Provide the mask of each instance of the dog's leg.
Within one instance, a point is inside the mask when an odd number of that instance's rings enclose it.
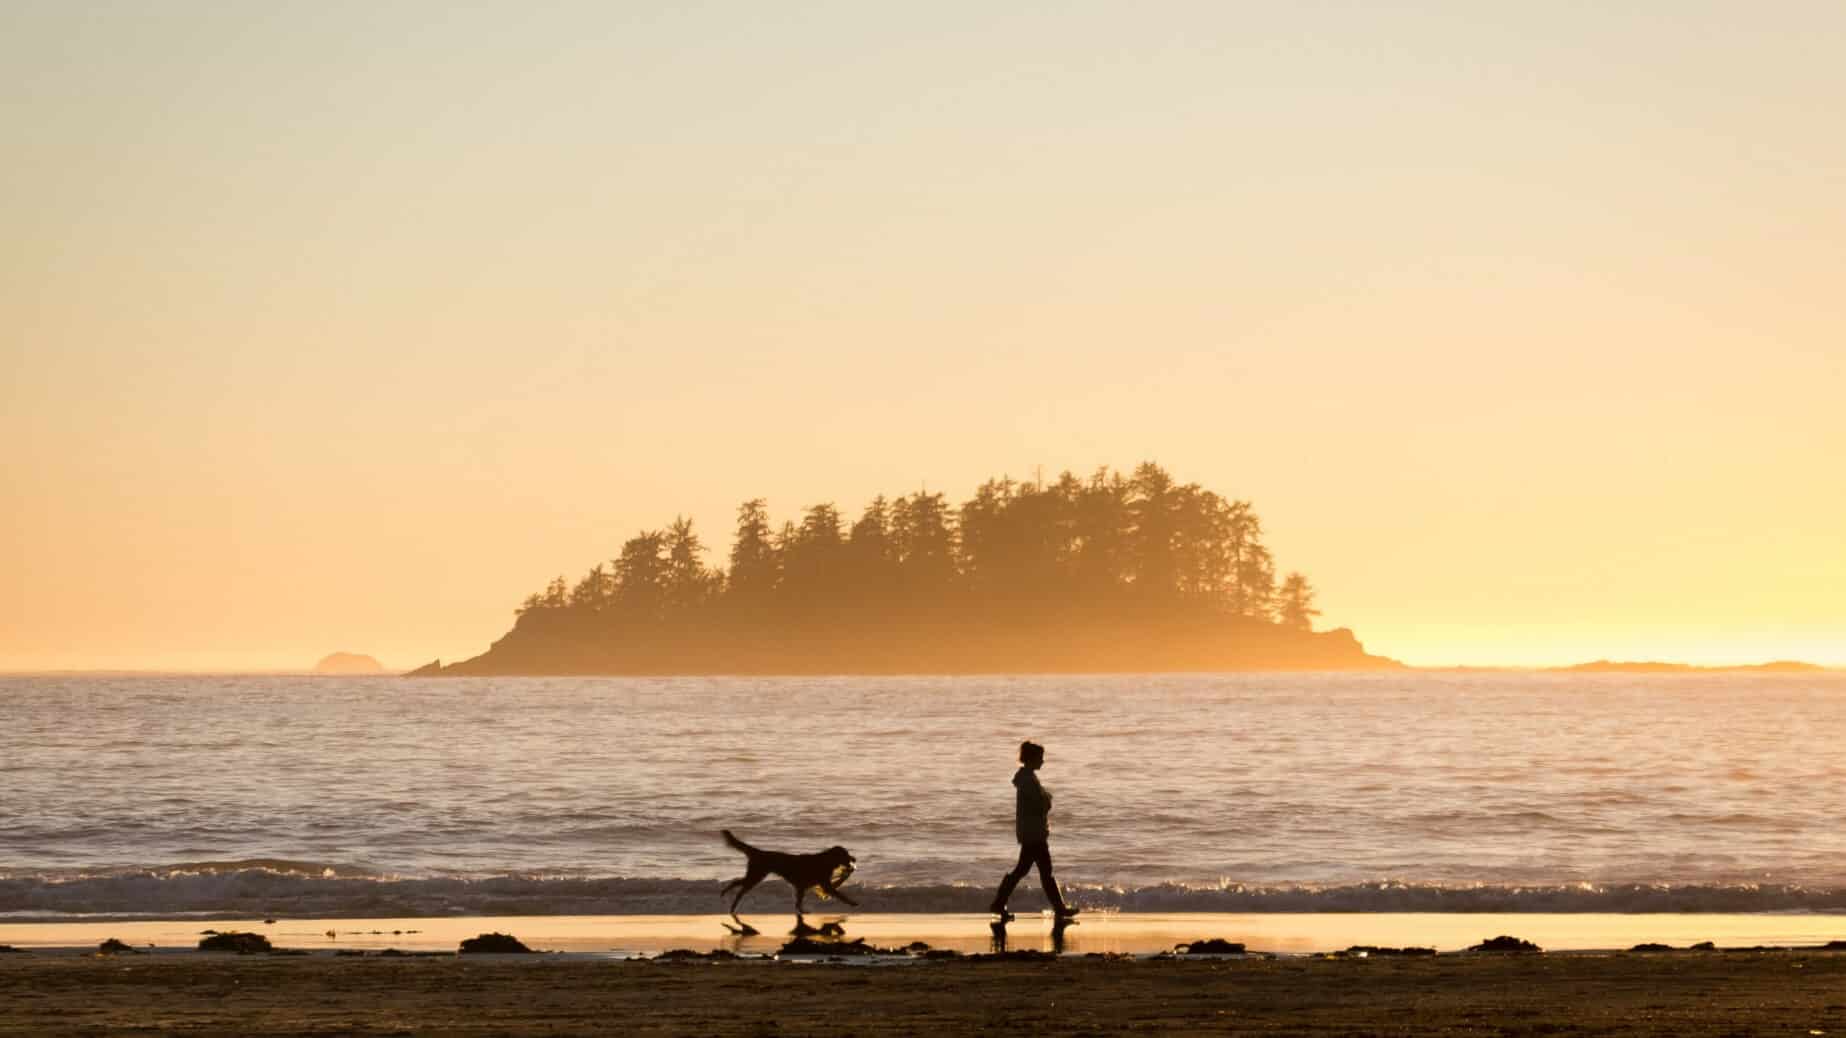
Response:
[[[806,891],[805,887],[791,883],[795,891],[795,907],[798,926],[803,922],[804,912],[804,900]]]
[[[733,887],[738,888],[731,903],[730,912],[733,919],[737,919],[741,925],[741,920],[737,915],[737,908],[743,897],[767,875],[753,870],[740,879],[725,887],[727,891]]]
[[[859,907],[859,903],[835,887],[827,884],[823,884],[822,889],[829,896],[837,899],[848,905],[855,907]]]

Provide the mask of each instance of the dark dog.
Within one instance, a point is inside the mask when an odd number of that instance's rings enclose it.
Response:
[[[721,889],[721,895],[737,889],[730,910],[733,919],[748,928],[737,915],[737,908],[743,896],[771,874],[781,877],[794,888],[797,924],[802,926],[805,894],[811,888],[818,889],[822,897],[832,897],[857,908],[858,903],[838,889],[853,872],[855,859],[844,847],[836,846],[817,853],[795,854],[765,850],[749,845],[725,830],[721,833],[726,843],[746,856],[746,874]]]

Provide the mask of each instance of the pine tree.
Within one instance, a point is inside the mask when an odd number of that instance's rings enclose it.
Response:
[[[667,602],[675,608],[691,608],[702,604],[712,584],[712,577],[701,561],[705,548],[694,530],[692,520],[678,516],[665,534],[666,561],[663,582]]]
[[[570,608],[588,611],[598,611],[605,607],[613,596],[614,582],[612,575],[600,564],[591,569],[579,583],[570,591]]]
[[[551,581],[543,594],[542,604],[545,609],[562,609],[567,607],[569,603],[569,586],[564,575],[559,575]]]
[[[1312,630],[1312,619],[1321,614],[1314,606],[1315,592],[1306,577],[1298,572],[1290,572],[1277,592],[1276,605],[1277,622],[1287,628],[1305,631]]]
[[[756,498],[739,505],[735,540],[730,553],[729,588],[732,593],[748,598],[759,598],[773,592],[779,581],[780,561],[764,499]]]
[[[667,585],[667,563],[664,557],[665,535],[659,531],[643,531],[625,543],[615,563],[616,601],[626,609],[634,612],[649,613],[658,611],[663,604]]]

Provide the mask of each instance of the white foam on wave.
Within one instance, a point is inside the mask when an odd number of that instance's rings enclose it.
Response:
[[[710,913],[720,901],[718,883],[708,879],[552,876],[512,873],[474,876],[404,877],[331,864],[254,859],[237,861],[0,876],[0,916],[17,920],[85,917],[274,916],[295,917],[497,915],[666,915]],[[1465,885],[1384,881],[1334,885],[1159,884],[1137,887],[1067,884],[1066,893],[1076,902],[1096,911],[1235,913],[1846,913],[1846,889],[1774,884],[1714,885],[1639,884]],[[933,913],[979,911],[991,892],[962,883],[857,887],[854,893],[868,911]],[[1038,893],[1020,892],[1020,908],[1032,911]]]

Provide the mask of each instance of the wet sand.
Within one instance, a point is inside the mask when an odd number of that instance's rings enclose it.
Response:
[[[0,955],[0,1034],[63,1035],[129,1031],[194,1034],[764,1034],[1204,1033],[1601,1035],[1846,1034],[1846,954],[1821,952],[1478,955],[1409,959],[1257,958],[1200,962],[1071,957],[1052,960],[959,960],[863,966],[761,961],[661,963],[552,956],[467,958],[285,957],[178,954],[104,957],[40,952]]]
[[[1086,912],[1064,935],[1064,952],[1145,954],[1164,951],[1181,942],[1214,937],[1245,943],[1252,951],[1298,954],[1339,950],[1352,945],[1421,946],[1455,952],[1498,934],[1515,934],[1550,950],[1622,950],[1647,941],[1683,946],[1710,940],[1722,947],[1818,945],[1846,937],[1846,916],[1805,914],[1327,913],[1308,914],[1132,913]],[[536,950],[621,956],[651,955],[667,949],[726,950],[749,955],[772,953],[787,939],[793,916],[787,912],[745,914],[764,933],[741,940],[727,934],[722,917],[713,915],[593,916],[470,916],[435,918],[168,920],[139,920],[0,923],[0,943],[29,948],[92,949],[105,938],[118,938],[138,947],[194,949],[202,930],[245,930],[264,934],[277,946],[326,951],[348,949],[455,950],[461,940],[489,930],[514,934]],[[848,916],[810,915],[810,923],[841,922],[848,936],[891,947],[921,940],[935,947],[970,952],[989,950],[991,917],[984,914],[856,913]],[[1048,951],[1054,948],[1049,917],[1024,913],[1008,928],[1009,948]]]

